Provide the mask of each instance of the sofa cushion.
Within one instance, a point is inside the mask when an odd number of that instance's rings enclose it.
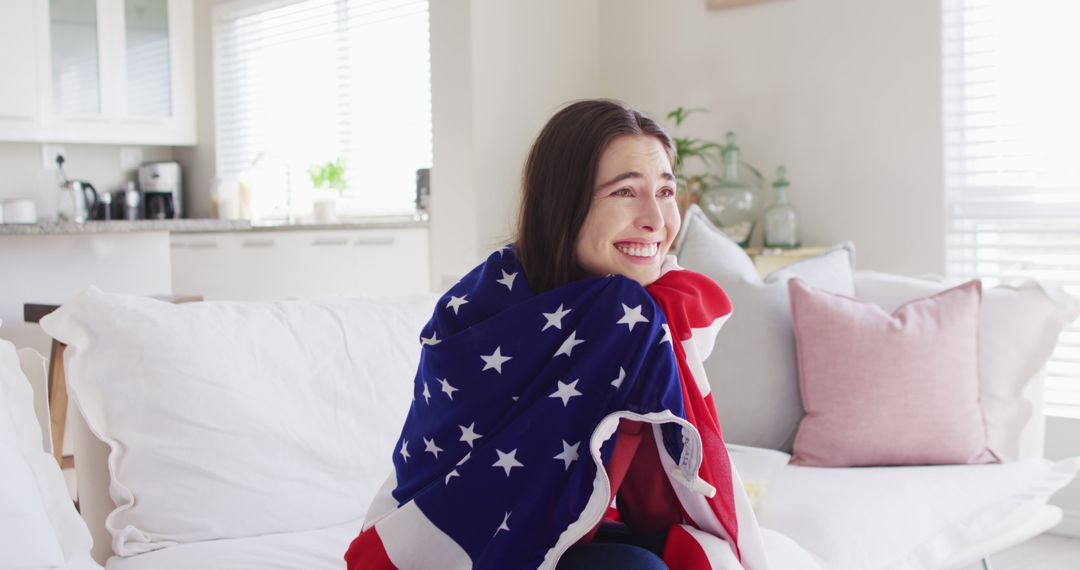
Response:
[[[955,553],[992,538],[1000,530],[998,522],[1013,513],[1047,501],[1049,496],[1072,480],[1080,467],[1080,457],[1056,462],[1040,459],[1027,459],[1009,464],[840,468],[787,466],[763,497],[758,512],[760,525],[787,535],[824,562],[826,567],[837,570],[918,569],[942,567]]]
[[[362,521],[356,520],[334,526],[312,530],[287,533],[191,543],[128,557],[114,557],[109,561],[108,570],[184,570],[207,569],[251,570],[340,570],[344,567],[343,554],[362,526]]]
[[[38,368],[34,373],[40,373],[44,365],[41,355],[16,350],[10,342],[0,339],[0,534],[3,545],[0,555],[0,568],[100,568],[89,558],[90,534],[75,509],[57,462],[45,449],[42,430],[35,412],[34,395],[21,365]]]
[[[789,462],[791,457],[789,454],[776,450],[746,446],[735,444],[727,444],[727,449],[732,463],[737,471],[753,507],[756,510],[762,496],[767,493],[771,484]]]
[[[978,364],[978,321],[982,283],[977,280],[905,304],[889,315],[873,303],[817,290],[799,279],[791,279],[789,285],[798,356],[800,386],[806,415],[801,421],[794,445],[793,464],[835,467],[878,465],[921,465],[951,463],[985,463],[998,461],[986,447],[986,431],[979,399]]]
[[[1030,385],[1053,352],[1060,333],[1080,315],[1080,302],[1054,283],[1029,280],[1015,285],[1005,284],[983,289],[979,328],[979,371],[981,400],[987,431],[988,446],[1002,461],[1042,455],[1042,425],[1036,408],[1041,392],[1030,391]],[[858,271],[855,275],[856,297],[875,303],[888,312],[911,300],[940,292],[951,285],[939,280],[921,279],[871,271]]]
[[[762,280],[746,252],[712,224],[698,207],[692,206],[686,213],[678,241],[677,254],[681,266],[708,276],[719,284],[731,299],[733,312],[722,333],[717,336],[714,351],[704,365],[712,390],[725,440],[732,443],[790,451],[798,423],[803,415],[797,377],[795,343],[788,298],[787,281],[796,275],[814,286],[843,295],[853,295],[854,245],[847,241],[821,255],[794,263],[772,273]]]
[[[419,359],[419,333],[435,301],[430,295],[395,300],[357,299],[247,303],[211,302],[176,305],[145,298],[107,294],[90,288],[41,321],[47,333],[67,344],[66,365],[70,392],[91,431],[109,446],[110,494],[117,507],[106,520],[116,555],[132,555],[180,543],[317,529],[360,518],[388,471],[388,458],[409,404],[411,382]]]

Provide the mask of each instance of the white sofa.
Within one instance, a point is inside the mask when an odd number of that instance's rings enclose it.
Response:
[[[412,378],[419,354],[419,331],[435,303],[435,296],[238,303],[212,302],[179,305],[88,290],[42,321],[45,331],[69,345],[65,359],[70,393],[78,413],[69,427],[74,443],[82,514],[94,539],[93,557],[113,570],[341,568],[344,550],[359,530],[368,501],[387,474],[392,447],[412,396]],[[1053,527],[1062,517],[1060,509],[1047,504],[1048,497],[1076,475],[1080,460],[1051,463],[1041,458],[1038,409],[1028,420],[1024,457],[999,465],[977,465],[828,469],[788,465],[786,452],[732,444],[732,457],[752,495],[761,525],[791,537],[824,568],[871,570],[878,568],[960,568]],[[857,273],[864,284],[879,283],[881,274]],[[1039,395],[1037,379],[1017,399]]]

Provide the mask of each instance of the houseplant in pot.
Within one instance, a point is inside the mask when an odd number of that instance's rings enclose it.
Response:
[[[343,158],[339,157],[335,160],[321,165],[310,165],[308,172],[314,189],[313,208],[313,215],[316,221],[333,221],[337,216],[337,200],[347,187],[346,174],[346,165]]]
[[[678,195],[679,213],[683,213],[692,204],[697,203],[703,190],[719,177],[709,172],[709,167],[713,160],[717,159],[722,145],[716,142],[698,138],[679,136],[673,136],[676,153],[675,173],[679,187],[683,190]],[[688,109],[681,106],[668,113],[666,119],[674,122],[677,130],[690,114],[708,111],[701,108]]]
[[[672,137],[677,155],[674,167],[677,180],[682,191],[678,196],[678,203],[681,214],[692,204],[699,204],[707,217],[722,231],[745,248],[749,246],[755,223],[762,207],[764,178],[756,168],[740,159],[740,148],[735,143],[735,134],[728,131],[724,143],[704,139],[679,136]],[[688,109],[680,106],[667,114],[666,118],[674,122],[677,130],[691,114],[708,111],[700,108]]]

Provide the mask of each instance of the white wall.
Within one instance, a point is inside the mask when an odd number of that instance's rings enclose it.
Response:
[[[802,241],[808,244],[831,244],[848,238],[857,244],[858,267],[907,274],[944,271],[939,1],[931,0],[784,0],[718,11],[707,11],[704,0],[600,0],[600,69],[603,94],[632,102],[659,118],[678,105],[709,108],[710,114],[692,116],[685,133],[720,141],[729,128],[737,133],[744,159],[771,174],[779,163],[787,166],[792,184],[790,194],[800,216]]]
[[[174,149],[174,159],[181,163],[185,178],[185,185],[188,194],[185,200],[186,216],[196,218],[208,218],[212,214],[210,193],[211,185],[216,172],[213,89],[211,9],[216,0],[194,0],[193,11],[195,74],[195,92],[197,115],[197,146]]]
[[[54,221],[59,197],[59,174],[55,169],[47,170],[42,168],[41,145],[36,143],[0,143],[0,200],[15,198],[30,198],[34,200],[40,220]],[[127,180],[135,180],[135,171],[121,169],[121,147],[114,145],[65,144],[59,145],[65,149],[65,171],[70,178],[89,181],[99,191],[113,191],[124,187]],[[132,147],[142,153],[142,161],[171,160],[173,149],[169,147]]]
[[[432,238],[432,274],[437,289],[446,279],[456,279],[512,235],[519,196],[521,170],[529,148],[544,123],[561,105],[576,99],[595,97],[599,95],[598,62],[598,3],[594,0],[554,0],[542,2],[519,0],[442,0],[432,3],[431,21],[432,47],[433,147],[431,234]]]

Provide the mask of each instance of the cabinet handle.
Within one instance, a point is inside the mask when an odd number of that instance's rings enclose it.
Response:
[[[393,236],[380,236],[378,237],[366,237],[357,238],[353,243],[354,246],[386,246],[393,245],[396,241]]]
[[[344,246],[348,243],[346,238],[318,238],[313,240],[311,244],[313,246]]]
[[[270,239],[265,239],[261,240],[246,240],[242,242],[242,247],[249,248],[260,248],[273,247],[275,244],[274,240]]]
[[[214,249],[218,248],[218,242],[191,242],[187,247],[194,249]]]

